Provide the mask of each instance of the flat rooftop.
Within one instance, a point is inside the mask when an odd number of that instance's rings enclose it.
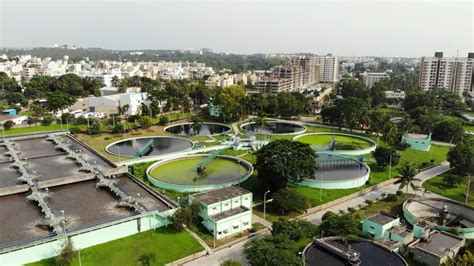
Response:
[[[382,225],[384,225],[393,221],[397,219],[397,218],[390,215],[386,213],[382,212],[378,212],[369,217],[367,219],[375,223]]]
[[[204,204],[208,205],[219,202],[234,198],[240,196],[249,194],[252,193],[240,187],[233,185],[234,186],[230,186],[219,189],[203,192],[196,194],[193,195],[194,198]]]
[[[214,220],[217,221],[222,220],[226,218],[231,217],[235,215],[249,211],[250,209],[240,206],[240,207],[232,209],[225,211],[213,216]]]
[[[427,241],[419,241],[414,243],[412,247],[426,251],[430,253],[439,257],[443,257],[446,253],[451,252],[448,250],[456,248],[460,243],[464,241],[463,239],[454,235],[445,232],[435,231],[430,235],[430,239]]]
[[[428,135],[424,134],[408,133],[407,133],[402,136],[406,138],[419,139],[427,139],[428,137]]]
[[[94,174],[82,171],[73,159],[67,157],[66,153],[60,149],[56,149],[56,145],[45,136],[12,139],[22,161],[27,162],[28,173],[34,171],[39,175],[37,184],[43,192],[47,187],[50,197],[45,201],[55,215],[65,214],[65,221],[64,228],[67,233],[104,224],[128,219],[139,214],[137,210],[131,208],[118,206],[120,199],[106,187],[96,187],[97,180]],[[18,181],[19,171],[11,166],[12,162],[6,152],[6,147],[0,147],[0,244],[0,250],[27,245],[36,241],[57,235],[47,224],[41,209],[35,201],[30,201],[25,198],[31,193],[28,185]],[[161,212],[173,208],[176,204],[162,195],[146,186],[134,177],[126,172],[125,168],[117,168],[114,164],[103,157],[69,135],[61,135],[61,139],[68,144],[71,149],[77,151],[85,160],[105,173],[111,173],[108,179],[115,179],[115,186],[128,196],[140,199],[140,205],[144,212]]]

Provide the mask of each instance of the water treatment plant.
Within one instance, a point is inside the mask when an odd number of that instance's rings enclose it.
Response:
[[[406,201],[403,205],[403,211],[405,219],[416,228],[417,227],[426,227],[433,228],[440,231],[446,231],[468,239],[474,239],[474,208],[471,206],[447,199],[435,198],[414,198]]]
[[[243,182],[252,174],[253,168],[251,164],[243,159],[231,156],[219,155],[218,150],[212,153],[205,155],[194,155],[184,156],[167,160],[162,160],[151,165],[147,170],[147,175],[149,182],[160,188],[173,190],[180,192],[193,192],[219,188]]]
[[[313,178],[304,180],[297,184],[314,188],[333,189],[345,189],[359,187],[365,185],[370,175],[370,169],[368,165],[362,161],[348,156],[323,153],[318,153],[317,162],[319,166]]]
[[[2,216],[0,231],[0,262],[4,265],[29,263],[57,255],[65,237],[73,240],[75,247],[81,249],[165,225],[169,223],[167,218],[176,207],[176,203],[148,187],[127,172],[126,167],[116,167],[114,163],[103,157],[69,134],[59,135],[38,135],[5,139],[0,144],[0,212]]]
[[[193,142],[189,140],[183,138],[177,137],[155,136],[149,137],[142,137],[132,138],[121,140],[110,144],[104,149],[109,153],[117,156],[132,157],[145,157],[158,156],[173,153],[189,150],[193,147]]]
[[[322,132],[316,133],[307,133],[296,136],[292,140],[297,141],[311,145],[317,152],[322,152],[336,154],[349,155],[356,156],[368,154],[374,151],[377,146],[376,142],[369,138],[357,135],[344,133]]]
[[[323,265],[328,266],[340,266],[353,265],[368,266],[379,265],[402,266],[409,265],[398,253],[389,250],[382,246],[374,242],[363,239],[336,237],[326,237],[324,238],[317,238],[313,239],[313,242],[306,246],[302,254],[303,258],[305,264],[311,266]]]
[[[267,120],[261,125],[257,125],[255,121],[244,123],[240,127],[243,131],[257,134],[272,135],[294,135],[303,133],[306,131],[306,127],[300,124],[292,122],[276,120]]]
[[[164,131],[171,134],[182,136],[209,136],[228,133],[231,132],[231,128],[225,124],[209,122],[202,122],[204,123],[199,123],[195,126],[191,123],[183,123],[171,125],[164,128]]]

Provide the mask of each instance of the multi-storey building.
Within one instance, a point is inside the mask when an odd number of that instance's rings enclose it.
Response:
[[[451,57],[443,57],[443,52],[436,52],[434,57],[421,57],[419,84],[420,87],[427,91],[436,88],[443,88],[461,95],[465,92],[473,92],[474,60],[474,53],[469,53],[467,58]]]
[[[322,83],[334,83],[338,81],[339,70],[339,60],[337,56],[333,56],[332,54],[329,54],[325,56],[315,56],[316,64],[319,64],[320,68],[319,82]]]
[[[219,239],[250,229],[252,225],[252,193],[244,189],[237,186],[230,186],[219,189],[203,192],[189,196],[189,200],[192,202],[196,201],[200,203],[201,209],[200,215],[203,219],[202,223],[207,229],[213,233],[215,239]]]
[[[292,86],[292,82],[290,79],[282,78],[276,78],[266,77],[255,83],[254,87],[255,87],[257,93],[260,92],[267,90],[271,93],[276,94],[287,91],[291,91],[290,90]]]
[[[289,91],[297,91],[301,89],[303,87],[304,83],[304,75],[302,70],[299,66],[291,65],[289,66],[277,66],[273,68],[272,76],[275,78],[287,79],[290,80],[290,86]]]
[[[302,69],[303,73],[303,84],[306,85],[311,85],[315,84],[319,82],[320,72],[320,66],[317,62],[315,57],[299,56],[301,57],[296,57],[292,58],[291,63],[292,61],[292,65],[298,66]]]
[[[367,73],[367,72],[360,75],[361,79],[368,88],[372,88],[375,84],[376,83],[382,80],[389,80],[390,78],[390,76],[388,74],[384,73]]]

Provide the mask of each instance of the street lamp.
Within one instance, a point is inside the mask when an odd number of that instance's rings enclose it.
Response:
[[[269,190],[265,192],[264,195],[264,213],[263,217],[265,221],[266,211],[266,196],[269,192],[270,194],[270,190]]]

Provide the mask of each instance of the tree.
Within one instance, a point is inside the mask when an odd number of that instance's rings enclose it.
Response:
[[[365,105],[363,100],[359,98],[352,97],[348,97],[336,102],[336,104],[339,110],[342,114],[343,121],[345,126],[352,130],[358,126],[362,120],[365,114]]]
[[[153,123],[151,117],[147,116],[143,116],[139,118],[138,122],[143,129],[146,129],[150,127]]]
[[[342,124],[343,120],[342,114],[337,106],[330,106],[326,107],[326,106],[321,109],[321,115],[323,122],[327,124],[340,125]]]
[[[101,130],[101,126],[100,122],[96,119],[91,119],[89,122],[89,129],[88,127],[89,134],[94,135],[99,134]]]
[[[297,241],[302,238],[312,238],[316,234],[317,230],[317,226],[307,221],[303,220],[294,220],[290,221],[281,217],[280,219],[272,224],[272,235],[277,235],[282,234],[288,237],[290,240]]]
[[[51,111],[55,112],[59,110],[62,110],[74,104],[76,100],[74,97],[69,94],[60,92],[49,92],[51,93],[47,93],[46,100],[47,100],[46,104],[46,108]]]
[[[464,129],[462,125],[459,121],[455,120],[443,120],[435,125],[433,133],[433,138],[439,140],[446,142],[455,142],[455,143],[461,140],[464,134]]]
[[[297,256],[293,250],[292,243],[286,236],[282,235],[276,236],[270,236],[263,238],[257,238],[245,244],[244,249],[244,255],[251,265],[303,265],[303,262],[300,257]]]
[[[239,119],[243,112],[243,101],[245,98],[245,90],[242,86],[238,86],[234,85],[235,86],[229,86],[221,89],[218,93],[217,100],[217,104],[221,105],[222,112],[225,118],[231,120],[235,120]]]
[[[375,150],[372,154],[377,163],[380,167],[385,167],[391,163],[393,165],[397,165],[399,161],[400,157],[400,155],[396,150],[389,148],[387,148],[380,146],[375,149]]]
[[[156,255],[154,253],[150,252],[146,252],[146,253],[141,254],[138,260],[139,260],[140,263],[145,266],[149,266],[153,264],[156,260]]]
[[[185,226],[189,226],[192,222],[193,218],[191,213],[189,209],[182,207],[178,209],[177,209],[175,213],[172,215],[171,219],[173,227],[177,230],[183,230]]]
[[[434,105],[434,102],[431,96],[426,93],[422,92],[412,92],[407,94],[404,100],[403,105],[404,109],[408,112],[418,107],[431,107],[431,109]]]
[[[3,97],[8,104],[13,105],[19,104],[23,106],[27,105],[28,101],[27,100],[23,94],[19,92],[12,92],[5,94],[4,97]]]
[[[10,129],[14,126],[14,122],[12,120],[8,120],[4,122],[3,125],[2,125],[5,130],[9,130]]]
[[[201,120],[197,117],[193,117],[191,121],[191,128],[194,134],[194,135],[198,135],[200,132],[203,124]]]
[[[273,193],[272,198],[273,200],[271,204],[272,208],[275,211],[284,214],[290,212],[298,212],[300,213],[305,211],[308,208],[305,197],[296,192],[296,191],[285,188],[283,188]]]
[[[61,251],[59,255],[54,259],[54,264],[60,266],[66,266],[71,265],[72,260],[74,259],[76,255],[76,251],[72,242],[68,237],[62,244]]]
[[[453,168],[455,172],[461,175],[472,175],[474,172],[474,137],[470,136],[466,136],[466,137],[448,152],[448,156],[447,160],[450,162],[450,166]]]
[[[409,162],[404,162],[401,166],[399,173],[398,180],[394,183],[396,184],[400,184],[399,189],[404,189],[402,188],[406,187],[406,192],[404,193],[408,193],[408,188],[411,187],[415,192],[418,188],[418,187],[415,183],[415,181],[420,181],[419,179],[415,178],[415,177],[418,172],[418,170],[414,164]]]
[[[358,221],[350,214],[346,213],[347,214],[339,215],[329,211],[323,215],[321,219],[322,221],[318,228],[320,234],[326,236],[340,236],[353,235],[357,234],[359,225]]]
[[[307,178],[313,177],[318,166],[316,161],[317,155],[308,144],[286,140],[278,140],[271,142],[258,151],[255,167],[258,172],[258,178],[263,181],[265,187],[273,192],[286,187],[288,181],[294,182],[298,183]]]
[[[350,78],[348,79],[343,79],[337,84],[336,88],[338,92],[338,94],[343,96],[344,98],[349,97],[353,97],[363,99],[367,99],[369,95],[368,94],[368,90],[364,83],[359,80],[358,80]]]
[[[43,116],[43,118],[41,122],[42,125],[47,126],[51,125],[54,120],[54,117],[50,114],[46,114],[48,115]]]

